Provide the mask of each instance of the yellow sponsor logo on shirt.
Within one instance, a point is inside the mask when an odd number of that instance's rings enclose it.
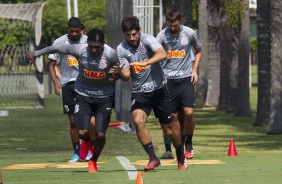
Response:
[[[75,58],[68,57],[68,65],[71,66],[77,66],[78,64],[78,60]]]
[[[168,58],[184,58],[186,55],[185,50],[179,50],[181,51],[177,50],[170,50],[169,52],[168,50],[167,57]]]

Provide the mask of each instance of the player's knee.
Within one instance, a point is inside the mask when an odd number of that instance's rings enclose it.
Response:
[[[173,134],[172,127],[173,129],[172,124],[163,124],[161,125],[164,133],[166,135],[169,137]]]
[[[185,111],[185,117],[188,118],[192,118],[194,114],[193,115],[193,111]]]
[[[83,140],[88,138],[89,136],[89,131],[87,130],[78,130],[78,132],[79,138]]]

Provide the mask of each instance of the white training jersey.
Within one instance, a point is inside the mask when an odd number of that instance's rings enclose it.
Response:
[[[61,70],[62,79],[61,80],[61,84],[64,85],[68,83],[68,82],[75,81],[77,77],[79,72],[78,69],[79,63],[78,65],[78,60],[73,56],[68,54],[64,54],[54,53],[55,54],[51,54],[47,57],[50,59],[56,61],[60,60]],[[83,44],[87,43],[87,36],[83,35],[81,35],[81,37],[79,41],[75,42],[73,42],[69,39],[67,34],[65,34],[54,41],[53,45],[68,45],[79,44]]]
[[[53,53],[69,54],[74,56],[78,60],[79,64],[79,74],[76,80],[75,85],[75,89],[78,94],[89,97],[103,98],[104,97],[113,96],[115,90],[114,86],[114,82],[110,82],[111,75],[108,70],[119,63],[119,59],[116,51],[109,46],[105,44],[100,54],[96,56],[92,56],[89,51],[88,44],[75,44],[73,45],[56,45],[49,47],[47,47],[34,53],[34,56],[37,57],[44,54]]]
[[[138,61],[141,62],[154,56],[156,50],[163,47],[156,39],[156,38],[149,34],[141,33],[139,46],[137,48],[130,46],[126,40],[119,44],[117,48],[118,55],[121,63],[125,63],[124,68],[130,68],[131,76],[133,87],[132,93],[140,93],[151,92],[162,87],[165,80],[162,68],[159,63],[155,63],[148,67],[137,67],[133,68],[129,66],[129,62],[130,63]]]
[[[194,30],[190,28],[182,25],[182,29],[176,38],[171,33],[168,28],[163,29],[157,36],[156,38],[162,45],[165,49],[167,53],[167,59],[161,62],[165,75],[166,79],[179,79],[188,77],[192,75],[192,61],[194,61],[194,57],[192,47],[196,49],[201,48],[201,44],[197,34]]]

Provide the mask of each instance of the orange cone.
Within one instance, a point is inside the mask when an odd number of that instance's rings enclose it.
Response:
[[[232,140],[231,138],[228,152],[228,156],[237,156],[236,146],[235,146],[233,138]]]
[[[143,179],[142,172],[140,171],[138,171],[136,180],[136,184],[144,184]]]

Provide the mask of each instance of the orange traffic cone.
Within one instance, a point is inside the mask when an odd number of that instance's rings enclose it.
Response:
[[[140,171],[138,171],[136,180],[136,184],[144,184],[143,179],[142,172]]]
[[[234,142],[233,138],[232,140],[231,138],[228,152],[228,156],[237,156],[237,153],[236,148]]]

